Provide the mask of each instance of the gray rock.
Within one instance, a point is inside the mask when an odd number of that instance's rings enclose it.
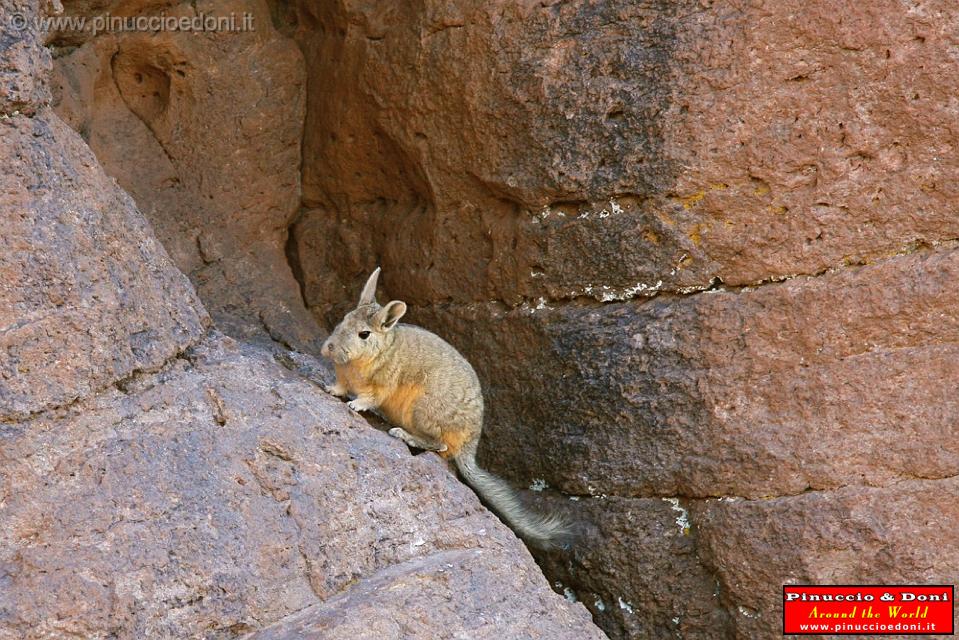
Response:
[[[276,363],[267,353],[215,333],[156,373],[134,375],[124,385],[0,431],[0,637],[230,638],[277,624],[259,638],[297,637],[301,626],[308,637],[382,638],[397,630],[403,638],[602,638],[585,609],[554,594],[519,539],[487,511],[436,455],[412,456],[405,445],[376,430],[313,384]]]
[[[46,108],[33,117],[21,115],[0,120],[0,152],[5,168],[0,178],[0,217],[4,225],[0,248],[0,420],[15,419],[85,397],[137,371],[155,369],[193,343],[205,332],[210,320],[188,281],[174,266],[131,199],[101,169],[95,157],[79,136]]]

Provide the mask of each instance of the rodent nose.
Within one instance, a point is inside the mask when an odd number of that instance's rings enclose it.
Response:
[[[324,343],[321,348],[321,355],[327,357],[331,357],[331,342],[328,338]]]

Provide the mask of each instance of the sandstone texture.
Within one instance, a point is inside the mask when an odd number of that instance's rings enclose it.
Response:
[[[950,2],[920,2],[911,10],[892,0],[854,11],[841,2],[820,1],[801,8],[781,3],[648,2],[494,3],[431,3],[413,10],[340,1],[311,11],[304,2],[292,33],[302,41],[313,81],[304,142],[303,200],[308,209],[295,226],[309,304],[323,311],[345,281],[351,286],[377,260],[384,268],[384,282],[415,303],[562,300],[589,298],[607,301],[665,292],[688,292],[715,284],[748,285],[872,260],[959,236],[949,185],[959,172],[947,132],[956,112],[951,100],[959,83],[950,63],[956,7]]]
[[[307,311],[285,254],[288,227],[299,209],[300,151],[303,124],[305,71],[302,55],[294,43],[273,31],[269,12],[263,2],[198,2],[175,5],[165,2],[65,3],[65,15],[90,18],[103,15],[184,17],[231,16],[251,15],[252,31],[198,32],[105,32],[94,37],[88,32],[65,31],[50,35],[58,56],[52,81],[56,112],[82,135],[108,174],[135,199],[180,270],[189,275],[203,301],[221,327],[242,338],[262,331],[296,348],[311,349],[324,334]]]
[[[855,484],[882,485],[899,479],[959,476],[959,398],[954,392],[959,376],[959,316],[945,310],[959,308],[954,282],[959,275],[959,251],[945,249],[812,278],[798,278],[748,291],[717,291],[676,299],[656,299],[639,307],[628,303],[515,311],[489,320],[486,309],[445,313],[426,324],[472,327],[471,336],[460,343],[487,377],[490,402],[489,442],[510,441],[511,447],[486,447],[492,466],[547,480],[568,493],[583,495],[651,496],[780,496]],[[502,353],[525,353],[521,361],[502,357]],[[528,402],[531,389],[543,401]]]
[[[51,67],[50,53],[44,47],[36,19],[41,15],[41,7],[47,3],[36,0],[1,0],[0,9],[6,19],[0,27],[0,114],[7,115],[22,113],[32,114],[49,100],[48,72]]]
[[[586,637],[580,610],[543,591],[527,558],[430,456],[412,458],[327,402],[302,376],[322,378],[322,367],[279,346],[310,352],[349,306],[372,267],[382,266],[381,294],[410,303],[409,319],[442,334],[475,364],[489,401],[481,461],[528,491],[531,504],[568,513],[580,526],[580,542],[569,551],[535,556],[554,590],[582,603],[611,638],[780,638],[780,596],[783,583],[956,582],[959,575],[956,498],[959,469],[959,297],[959,195],[955,132],[959,7],[947,0],[788,3],[691,0],[371,3],[358,1],[66,2],[66,15],[250,12],[257,28],[244,33],[49,33],[54,73],[35,32],[3,33],[3,113],[9,115],[3,149],[38,166],[25,175],[80,175],[85,185],[106,181],[96,163],[129,192],[220,328],[243,342],[206,334],[206,312],[146,232],[135,260],[128,242],[94,258],[84,330],[50,337],[72,345],[65,354],[44,349],[47,326],[33,323],[33,348],[14,333],[6,344],[29,355],[4,369],[5,415],[41,426],[15,432],[20,448],[59,432],[129,421],[165,445],[142,444],[145,470],[175,464],[209,487],[192,495],[173,474],[152,494],[125,469],[170,525],[150,530],[161,558],[171,548],[168,531],[195,521],[165,503],[169,495],[195,506],[207,489],[216,499],[198,537],[220,553],[259,559],[233,574],[198,553],[146,581],[103,587],[116,616],[60,615],[68,624],[179,633],[202,620],[215,636],[338,638],[370,633],[427,637],[452,619],[443,637]],[[122,196],[106,187],[69,193],[48,186],[60,209],[27,188],[30,217],[7,242],[29,242],[32,219],[76,229],[49,267],[67,278],[97,226],[140,228],[131,206],[97,205],[103,220],[76,222],[58,211]],[[302,532],[304,524],[324,513],[352,531],[342,557]],[[413,513],[444,524],[403,552],[368,531],[410,544]],[[45,300],[31,280],[24,308],[46,314],[66,292]],[[397,475],[420,500],[408,501],[372,469],[378,464]],[[333,452],[361,448],[357,485]],[[49,603],[16,613],[15,633],[39,620]],[[90,154],[43,106],[51,94],[56,112],[97,155]],[[115,276],[136,293],[115,303],[108,293]],[[278,564],[262,560],[260,546],[279,536]],[[153,408],[195,427],[179,432],[149,412]],[[105,549],[83,551],[91,566],[106,567]],[[37,275],[8,250],[14,274]],[[379,493],[389,496],[386,516],[368,505]],[[132,341],[144,317],[155,332]],[[253,516],[273,529],[242,528]],[[226,430],[233,444],[211,444]],[[87,348],[95,366],[80,367]]]
[[[959,518],[959,481],[954,478],[930,480],[903,480],[880,487],[850,486],[829,492],[811,492],[797,497],[760,500],[727,499],[698,502],[691,509],[691,520],[697,523],[706,565],[719,568],[722,582],[721,597],[730,609],[734,606],[737,637],[770,637],[770,627],[781,624],[781,593],[774,593],[765,585],[794,583],[843,584],[955,584],[959,578],[959,548],[952,529]],[[776,555],[767,552],[771,546],[776,548]]]

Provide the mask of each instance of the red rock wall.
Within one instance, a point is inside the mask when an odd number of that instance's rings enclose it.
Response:
[[[219,326],[240,337],[265,330],[276,339],[305,350],[315,346],[322,332],[307,312],[285,254],[288,227],[299,209],[300,151],[304,113],[305,74],[302,56],[295,44],[275,32],[266,4],[253,1],[194,7],[145,1],[133,3],[66,2],[64,15],[93,17],[103,15],[188,17],[204,13],[250,15],[255,30],[244,32],[104,32],[92,38],[89,32],[64,31],[50,36],[56,59],[53,87],[56,112],[84,137],[109,175],[135,198],[179,268],[188,274]]]
[[[483,453],[486,463],[524,485],[539,479],[578,500],[562,500],[585,524],[586,542],[569,556],[541,557],[548,574],[577,594],[612,637],[779,637],[779,589],[784,582],[957,581],[959,542],[941,527],[959,522],[954,478],[959,471],[956,271],[959,267],[955,140],[957,8],[947,1],[820,2],[601,2],[372,4],[359,2],[303,3],[283,14],[283,29],[302,44],[309,76],[303,174],[304,206],[294,230],[306,301],[330,323],[337,319],[374,263],[383,266],[387,295],[411,302],[411,316],[457,344],[477,367],[487,389],[490,411]]]

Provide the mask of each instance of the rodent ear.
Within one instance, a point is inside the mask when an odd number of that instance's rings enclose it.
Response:
[[[407,305],[401,301],[391,301],[375,313],[373,321],[373,326],[383,330],[391,330],[405,313],[407,309]]]
[[[358,306],[362,306],[370,304],[375,301],[375,295],[380,268],[378,266],[369,277],[361,293]]]

